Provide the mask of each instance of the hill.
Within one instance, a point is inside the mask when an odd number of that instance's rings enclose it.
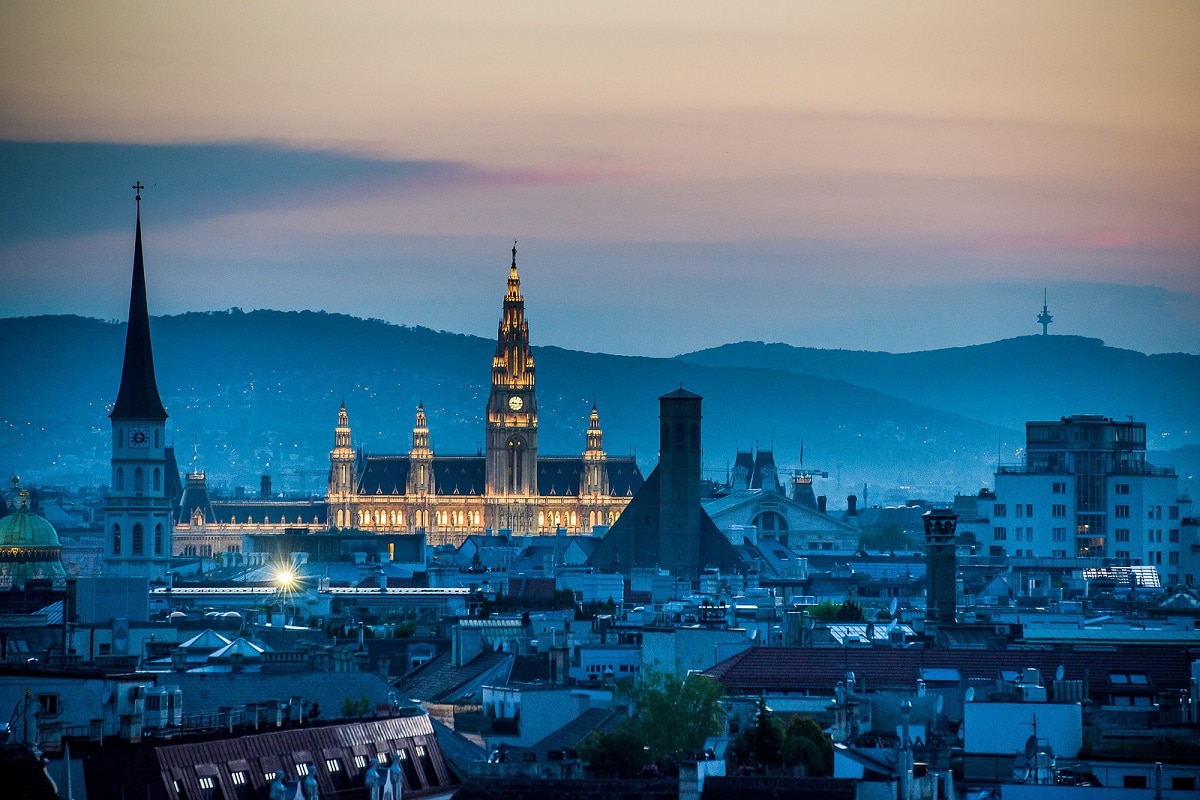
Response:
[[[801,362],[766,358],[777,346],[734,345],[674,359],[636,358],[536,347],[541,452],[580,453],[592,399],[599,404],[609,453],[635,453],[647,472],[657,457],[657,396],[682,384],[704,396],[705,467],[709,477],[722,478],[738,447],[774,448],[780,468],[796,467],[803,441],[806,464],[831,473],[816,485],[837,506],[868,482],[871,502],[901,499],[906,494],[940,497],[990,484],[998,446],[1011,455],[1020,444],[1019,424],[1027,417],[1016,404],[1010,428],[999,432],[994,422],[971,419],[970,393],[983,391],[971,363],[992,357],[994,345],[963,349],[962,359],[927,353],[935,366],[878,367],[890,354],[804,352],[816,362],[825,357],[827,375],[799,369]],[[259,474],[272,473],[277,488],[296,493],[323,492],[338,405],[346,400],[356,443],[372,452],[405,452],[410,447],[414,408],[423,399],[437,452],[473,452],[481,446],[494,341],[319,312],[236,311],[188,314],[151,320],[158,379],[182,468],[195,461],[219,487],[257,486]],[[0,320],[0,341],[19,343],[0,383],[0,468],[40,483],[95,484],[107,481],[110,436],[107,415],[117,390],[125,325],[61,315]],[[1062,379],[1047,375],[1044,390],[1058,393],[1073,373],[1065,370]],[[1093,409],[1065,406],[1038,414],[1051,416]],[[1142,420],[1151,417],[1139,408],[1128,409]],[[868,366],[848,370],[847,358]]]
[[[1154,448],[1162,449],[1200,443],[1200,356],[1184,354],[1146,355],[1138,352],[1109,347],[1097,339],[1069,336],[1027,336],[975,346],[902,354],[813,349],[748,341],[682,355],[679,360],[708,366],[766,368],[841,380],[958,415],[1018,429],[1029,419],[1055,419],[1068,414],[1093,413],[1118,418],[1129,415],[1147,423]]]

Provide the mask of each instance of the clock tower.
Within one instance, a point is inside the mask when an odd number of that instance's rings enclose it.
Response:
[[[150,335],[140,221],[140,182],[133,187],[138,191],[133,273],[125,350],[120,386],[110,417],[112,429],[111,488],[105,504],[105,571],[109,574],[162,580],[168,575],[172,547],[173,515],[172,498],[167,495],[166,422],[168,416],[157,389]]]
[[[509,528],[521,533],[534,530],[536,525],[537,471],[537,408],[535,390],[535,371],[516,260],[517,247],[514,241],[511,266],[492,368],[491,389],[487,406],[486,439],[486,477],[488,494],[496,499],[488,510],[487,525],[494,528]]]

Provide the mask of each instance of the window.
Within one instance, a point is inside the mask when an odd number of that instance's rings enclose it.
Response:
[[[121,530],[119,525],[114,524],[112,530],[112,555],[121,555]]]
[[[340,760],[336,759],[327,759],[326,762],[327,769],[331,774],[342,772],[342,766]]]
[[[1067,558],[1067,550],[1052,550],[1052,557],[1057,558]]]
[[[993,517],[1005,517],[1007,513],[1007,508],[1006,504],[995,504],[993,511]]]
[[[1127,519],[1130,517],[1130,507],[1127,505],[1116,505],[1114,509],[1114,518]]]
[[[993,532],[993,536],[994,540],[998,541],[1007,540],[1007,529],[1004,527],[994,527]]]
[[[144,527],[139,523],[134,525],[132,536],[132,553],[135,555],[142,555],[144,552]]]
[[[269,783],[274,781],[278,774],[276,771],[265,771],[264,774],[264,780]]]
[[[1180,517],[1180,511],[1179,506],[1175,505],[1169,507],[1168,512],[1168,518],[1171,520],[1178,520]]]
[[[156,467],[153,472],[153,488],[157,493],[161,488],[161,473],[160,469]]]
[[[1128,529],[1119,528],[1114,530],[1114,539],[1118,542],[1126,542],[1130,541],[1130,530]]]
[[[1024,506],[1019,503],[1015,505],[1015,514],[1018,519],[1024,517]]]
[[[161,523],[156,525],[154,535],[154,555],[163,555],[163,527]]]
[[[1066,518],[1067,513],[1065,504],[1052,504],[1052,517],[1057,518]]]
[[[303,777],[308,775],[310,771],[309,763],[299,763],[295,765],[298,776]]]
[[[40,714],[48,716],[57,716],[59,713],[59,698],[58,694],[38,694],[37,699]]]
[[[1179,566],[1179,552],[1175,551],[1170,551],[1172,552],[1168,552],[1168,564],[1172,566]]]
[[[118,491],[124,491],[124,473],[123,468],[118,467],[116,471],[115,484],[115,489]]]
[[[364,770],[368,764],[366,756],[359,754],[360,755],[355,755],[354,760],[355,765],[358,770]]]
[[[1117,483],[1114,487],[1114,493],[1118,495],[1129,495],[1129,484]]]
[[[1052,485],[1052,493],[1057,494],[1066,494],[1066,482],[1054,482]]]
[[[140,467],[136,467],[134,474],[134,488],[135,492],[140,492],[144,491],[144,470]]]
[[[1066,527],[1057,527],[1052,529],[1052,537],[1054,541],[1066,541]]]
[[[1169,529],[1168,541],[1172,543],[1178,543],[1180,539],[1180,529]]]
[[[1114,552],[1114,557],[1119,560],[1129,561],[1130,557],[1130,551],[1126,550],[1118,550]]]
[[[1031,504],[1026,504],[1025,509],[1025,516],[1031,518],[1034,516],[1033,505]]]

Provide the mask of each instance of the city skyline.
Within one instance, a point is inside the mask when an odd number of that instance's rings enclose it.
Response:
[[[818,347],[911,351],[1037,334],[1043,288],[1049,288],[1050,333],[1085,335],[1146,352],[1200,352],[1200,204],[1193,189],[1200,177],[1200,10],[1188,4],[1057,4],[1049,8],[941,3],[730,7],[705,4],[569,8],[533,3],[481,9],[258,4],[250,7],[121,3],[54,8],[7,4],[0,84],[0,194],[11,211],[0,224],[1,316],[63,313],[123,319],[131,244],[132,182],[145,182],[146,260],[152,314],[231,308],[312,308],[489,337],[512,239],[518,239],[534,344],[660,357],[746,338]]]

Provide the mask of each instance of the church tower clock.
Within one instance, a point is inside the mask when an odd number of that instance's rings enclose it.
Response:
[[[110,417],[112,428],[111,489],[105,503],[105,571],[109,574],[162,580],[168,575],[173,533],[173,500],[167,493],[165,425],[168,416],[157,388],[150,335],[140,220],[140,181],[133,188],[138,191],[134,259],[127,333],[120,387]]]
[[[495,528],[505,527],[522,532],[533,530],[536,522],[537,474],[537,408],[535,390],[535,366],[529,343],[528,330],[516,261],[517,248],[514,241],[507,291],[499,324],[497,346],[493,360],[491,390],[487,406],[486,447],[487,490],[496,500],[489,512],[489,524]]]

